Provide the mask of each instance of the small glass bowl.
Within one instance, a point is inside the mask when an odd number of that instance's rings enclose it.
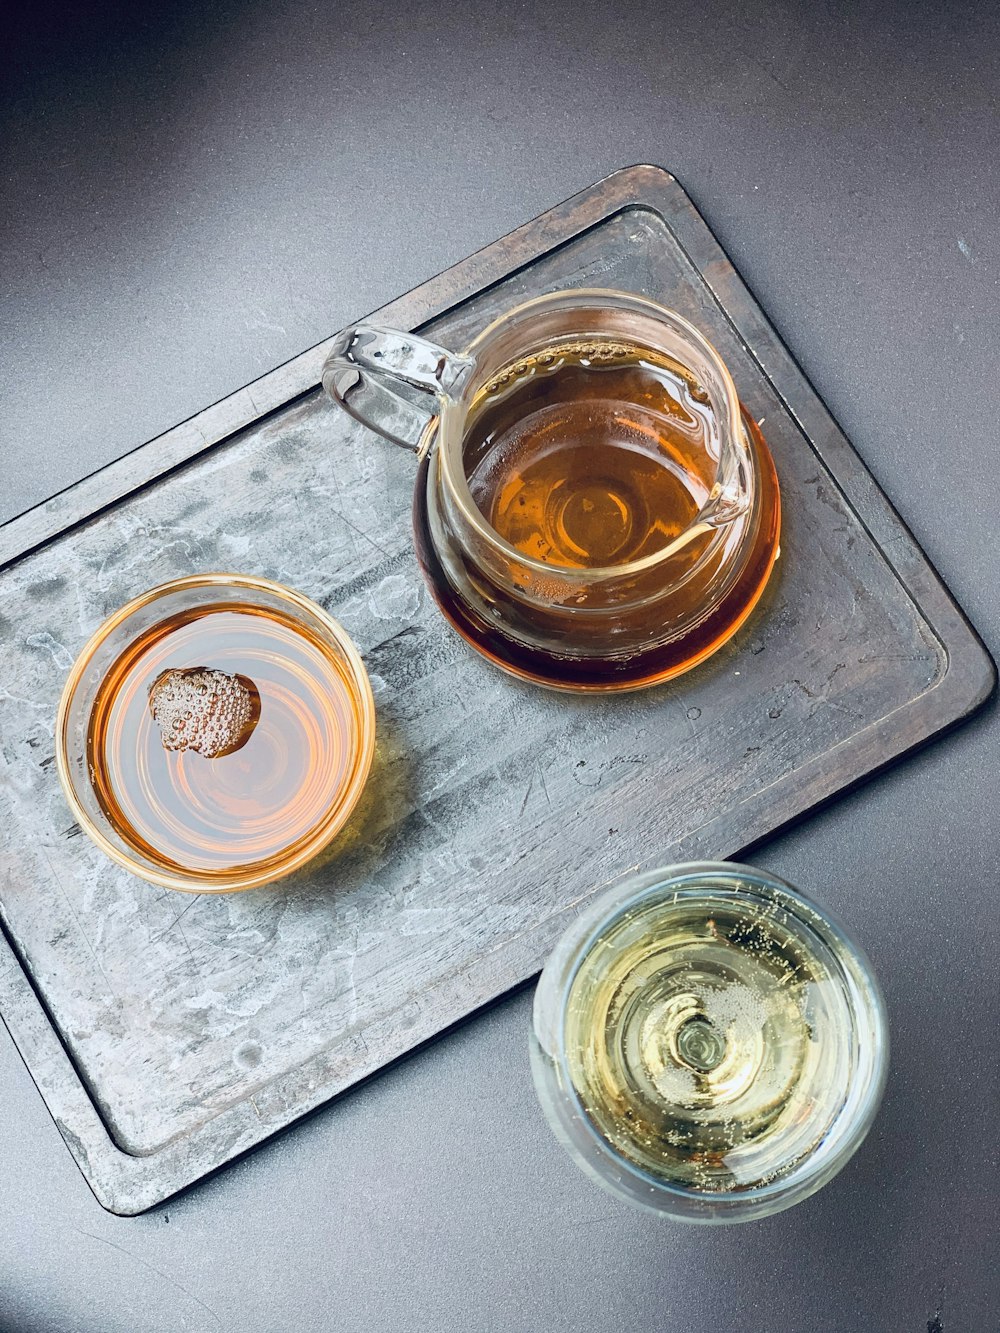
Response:
[[[70,808],[79,825],[106,855],[135,875],[160,886],[184,892],[232,892],[269,884],[295,871],[326,847],[347,821],[364,788],[374,755],[375,717],[373,694],[362,659],[344,629],[314,602],[298,592],[264,578],[225,573],[204,573],[171,580],[136,597],[108,618],[93,635],[76,659],[62,692],[56,723],[56,755],[59,777]],[[351,743],[352,762],[334,801],[307,835],[265,861],[247,863],[227,870],[169,869],[151,859],[120,835],[97,798],[88,765],[88,735],[94,703],[105,675],[130,643],[145,631],[181,612],[220,605],[279,611],[311,632],[338,663],[351,690],[358,730]]]
[[[579,1166],[609,1192],[650,1211],[698,1223],[740,1222],[778,1212],[808,1197],[836,1174],[862,1143],[880,1104],[888,1066],[888,1029],[883,1001],[869,961],[841,924],[786,882],[748,866],[712,862],[675,865],[626,879],[588,905],[556,945],[541,975],[534,1000],[531,1059],[537,1093],[550,1126]]]

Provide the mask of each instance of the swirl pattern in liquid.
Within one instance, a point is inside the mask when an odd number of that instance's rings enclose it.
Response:
[[[88,728],[88,757],[98,798],[121,837],[164,867],[219,873],[282,856],[335,813],[355,767],[361,732],[360,703],[343,669],[321,640],[300,624],[276,611],[222,604],[180,614],[149,629],[125,650],[108,672],[98,692]],[[210,689],[225,676],[248,694],[249,704],[236,710],[243,720],[237,745],[219,744],[209,728],[211,758],[195,747],[168,748],[150,706],[150,690],[165,711],[165,680],[177,693],[180,681]]]
[[[683,891],[623,913],[592,945],[572,981],[567,1004],[565,1040],[572,1083],[591,1125],[622,1155],[657,1178],[696,1192],[715,1193],[755,1188],[786,1175],[815,1150],[840,1114],[851,1066],[851,1008],[844,972],[832,951],[777,902],[764,903],[721,891],[691,896]]]

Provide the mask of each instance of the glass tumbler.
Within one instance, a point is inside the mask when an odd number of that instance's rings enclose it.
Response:
[[[592,902],[560,940],[542,973],[535,996],[531,1050],[536,1089],[551,1127],[580,1166],[610,1192],[649,1210],[696,1223],[745,1221],[782,1210],[810,1195],[837,1173],[862,1142],[880,1104],[889,1059],[884,1003],[868,960],[837,919],[788,884],[757,869],[725,862],[671,866],[627,879]]]

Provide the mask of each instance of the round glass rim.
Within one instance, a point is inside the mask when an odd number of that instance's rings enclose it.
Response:
[[[445,426],[457,409],[466,409],[468,387],[458,399],[445,398],[440,416],[432,416],[417,456],[439,452],[442,475],[466,521],[479,537],[506,559],[546,577],[577,583],[584,574],[588,583],[631,577],[648,572],[667,562],[707,525],[698,513],[683,532],[666,547],[639,559],[618,565],[596,566],[582,571],[555,566],[521,552],[490,525],[473,498],[461,461],[441,438]],[[501,330],[527,315],[537,314],[561,305],[590,305],[615,302],[637,307],[659,321],[675,323],[696,344],[718,372],[722,383],[726,412],[724,421],[717,411],[723,436],[742,435],[741,409],[735,383],[717,348],[687,319],[674,310],[648,298],[616,289],[580,288],[547,293],[523,302],[495,318],[467,344],[460,355],[473,358]],[[730,525],[726,523],[718,530],[721,534]],[[473,375],[470,386],[477,382]]]
[[[368,778],[374,755],[375,729],[374,698],[368,674],[358,650],[343,626],[310,598],[281,583],[258,576],[209,572],[179,577],[163,582],[129,600],[102,622],[77,655],[62,690],[56,717],[56,765],[62,790],[76,821],[105,855],[131,873],[158,886],[186,893],[227,894],[270,884],[288,876],[322,851],[343,827],[355,807]],[[349,783],[344,787],[336,816],[327,824],[321,821],[314,833],[294,855],[266,869],[249,869],[201,879],[198,872],[172,872],[151,867],[112,843],[80,804],[69,769],[67,734],[70,707],[84,671],[106,638],[138,611],[169,594],[201,588],[228,588],[267,592],[317,620],[330,633],[347,660],[362,706],[359,751]]]
[[[790,1203],[806,1197],[840,1169],[864,1140],[881,1103],[888,1071],[889,1035],[885,1002],[869,958],[834,912],[820,906],[784,879],[741,862],[683,862],[625,878],[607,889],[578,920],[579,936],[570,927],[567,956],[559,962],[564,976],[557,997],[559,1037],[556,1058],[560,1080],[577,1113],[579,1121],[602,1156],[649,1191],[651,1197],[671,1198],[712,1209],[716,1218],[685,1216],[688,1221],[713,1221],[727,1211],[755,1213],[731,1220],[750,1220],[766,1211],[766,1204],[793,1193]],[[857,965],[863,987],[843,966],[835,951],[830,951],[849,989],[854,1012],[866,1011],[873,1024],[869,1045],[873,1076],[846,1124],[843,1106],[829,1127],[842,1126],[838,1137],[825,1139],[816,1150],[778,1179],[747,1189],[709,1193],[676,1185],[644,1170],[612,1146],[594,1126],[570,1076],[563,1037],[568,996],[583,959],[596,940],[621,914],[647,899],[690,882],[691,887],[711,888],[709,877],[724,875],[776,890],[807,914],[796,913],[796,919],[812,931],[829,951],[829,942],[817,925],[822,925]],[[642,1201],[640,1205],[654,1212],[668,1212],[654,1203]],[[607,910],[595,915],[603,900],[608,902]]]

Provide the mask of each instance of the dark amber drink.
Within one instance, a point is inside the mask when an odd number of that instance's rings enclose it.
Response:
[[[584,569],[625,564],[662,551],[690,525],[709,498],[715,478],[708,446],[713,416],[705,396],[675,364],[647,349],[624,343],[576,341],[527,358],[489,384],[472,410],[464,448],[466,474],[474,500],[497,533],[527,556],[559,567]]]
[[[509,597],[503,578],[487,582],[482,570],[462,570],[457,581],[443,566],[430,533],[427,510],[430,458],[424,461],[415,494],[414,523],[418,555],[434,595],[450,622],[478,649],[507,670],[541,684],[599,691],[634,688],[679,675],[712,653],[736,631],[760,597],[777,554],[781,507],[773,462],[757,427],[744,412],[743,426],[755,485],[751,508],[731,526],[732,540],[720,539],[718,528],[697,521],[715,494],[717,458],[713,454],[713,410],[707,394],[688,370],[651,348],[619,341],[579,340],[556,345],[504,368],[479,392],[469,411],[463,454],[465,476],[475,505],[497,535],[520,555],[558,571],[640,568],[628,584],[632,601],[591,610],[555,593],[550,607]],[[562,649],[569,615],[578,626],[591,616],[593,652]],[[685,630],[665,638],[652,595],[664,586],[675,586],[668,611]],[[649,649],[616,651],[616,642],[642,640],[648,618]],[[640,562],[663,555],[658,568],[642,571]],[[517,563],[512,553],[510,584],[518,583]],[[465,580],[475,597],[461,595]]]
[[[362,702],[343,665],[316,634],[280,610],[225,602],[184,610],[152,626],[130,643],[105,674],[93,704],[87,738],[88,759],[93,785],[102,809],[122,839],[149,860],[167,869],[223,876],[240,867],[284,861],[335,808],[355,766],[363,727]],[[235,717],[233,735],[199,746],[194,735],[200,724],[199,710],[214,707],[217,682],[230,687],[246,705]],[[164,683],[173,677],[179,693],[172,713],[163,706]]]

